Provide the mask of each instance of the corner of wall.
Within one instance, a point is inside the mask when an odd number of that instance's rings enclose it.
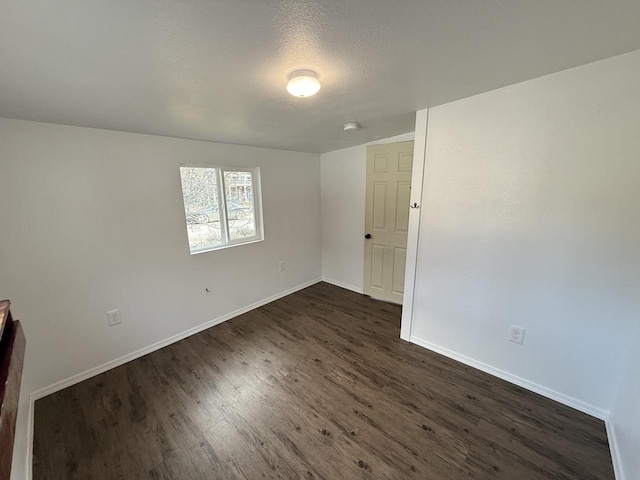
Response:
[[[614,472],[615,480],[626,480],[624,473],[622,461],[617,439],[615,426],[611,420],[611,415],[605,421],[605,423],[610,450]]]

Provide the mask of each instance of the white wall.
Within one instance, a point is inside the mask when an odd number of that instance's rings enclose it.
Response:
[[[618,480],[632,480],[640,478],[640,350],[640,324],[637,330],[632,351],[623,373],[609,420],[610,442],[612,438],[617,443],[614,452],[617,456],[619,471],[617,472]]]
[[[0,119],[0,296],[11,298],[14,316],[22,320],[28,344],[22,392],[32,392],[257,302],[320,277],[320,172],[318,155]],[[265,238],[262,242],[191,256],[188,247],[178,167],[180,163],[261,166]],[[25,409],[21,409],[15,478],[24,478]],[[109,328],[105,312],[118,307],[122,312],[123,324]],[[279,273],[278,261],[286,260],[286,271]]]
[[[368,145],[414,140],[414,133],[405,134],[357,146],[321,154],[321,173],[322,275],[324,280],[361,293],[363,289],[364,263],[364,227],[366,176],[366,149]]]
[[[430,109],[429,114],[412,337],[415,342],[478,365],[603,417],[610,410],[631,346],[632,333],[640,314],[640,214],[640,134],[639,51]],[[510,323],[527,328],[522,346],[506,341]]]

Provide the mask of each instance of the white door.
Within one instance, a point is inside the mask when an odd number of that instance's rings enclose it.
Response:
[[[410,197],[413,156],[413,141],[371,146],[367,148],[366,208],[365,221],[364,293],[374,298],[401,304],[403,298]]]

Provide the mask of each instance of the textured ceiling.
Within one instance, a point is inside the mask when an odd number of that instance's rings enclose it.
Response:
[[[332,0],[324,1],[298,0],[0,0],[0,116],[31,120],[311,152],[325,152],[413,130],[414,111],[492,89],[640,48],[640,0]],[[316,70],[324,87],[315,97],[302,99],[289,96],[284,89],[288,73],[301,67]],[[359,121],[365,128],[354,134],[344,134],[340,128],[345,121]]]

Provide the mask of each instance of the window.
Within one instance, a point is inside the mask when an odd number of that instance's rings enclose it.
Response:
[[[263,240],[263,232],[261,216],[261,198],[259,168],[230,167],[226,168],[181,166],[180,172],[188,237],[191,255],[231,246]]]

